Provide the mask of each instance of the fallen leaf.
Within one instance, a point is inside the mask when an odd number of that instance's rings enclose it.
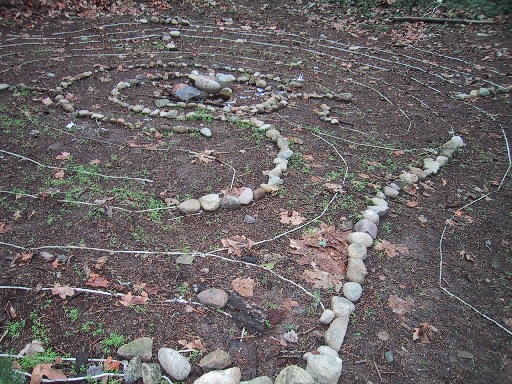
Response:
[[[233,280],[231,284],[234,290],[239,294],[244,297],[252,297],[254,294],[254,288],[256,284],[256,283],[253,279],[249,278],[245,279],[237,278]]]
[[[400,156],[405,154],[405,152],[401,150],[396,150],[398,151],[394,151],[393,154],[396,156]]]
[[[473,255],[464,250],[463,250],[459,252],[461,259],[464,259],[474,263],[476,261],[476,257]]]
[[[64,170],[62,169],[58,171],[54,174],[54,178],[59,179],[63,179],[65,175]]]
[[[96,288],[101,287],[105,288],[109,286],[110,282],[105,278],[97,274],[93,273],[91,273],[86,283],[87,286],[95,287]]]
[[[98,165],[102,162],[100,161],[102,160],[96,159],[93,160],[88,163],[91,165]]]
[[[291,330],[289,331],[284,333],[283,336],[283,337],[287,342],[292,343],[297,343],[299,339],[298,334],[294,331],[296,330]]]
[[[11,226],[8,225],[4,222],[0,222],[0,234],[2,234],[6,233],[10,230]]]
[[[454,213],[456,217],[461,217],[463,215],[463,211],[459,210],[456,210]]]
[[[210,155],[216,151],[212,150],[205,149],[203,152],[191,154],[193,155],[191,156],[195,158],[191,161],[193,163],[198,162],[209,163],[213,162],[216,158],[214,156]]]
[[[198,350],[200,351],[204,349],[204,347],[201,340],[200,339],[196,339],[188,343],[186,340],[178,340],[178,343],[183,346],[184,349],[191,349]]]
[[[61,154],[56,156],[55,158],[58,160],[68,160],[70,158],[71,154],[68,152],[62,152]]]
[[[375,246],[374,249],[378,251],[381,251],[389,257],[394,257],[399,255],[400,254],[408,254],[410,250],[406,246],[398,244],[393,244],[386,240],[380,240],[380,238],[378,242]]]
[[[221,239],[221,243],[228,248],[228,254],[234,254],[240,257],[242,256],[242,248],[251,249],[253,245],[253,241],[247,238],[243,235],[241,236],[237,235],[230,238],[225,238]]]
[[[13,215],[13,219],[16,221],[20,219],[21,217],[22,219],[22,216],[21,211],[17,210]]]
[[[26,356],[30,356],[35,354],[37,353],[41,353],[45,351],[45,349],[42,342],[38,340],[33,340],[33,341],[29,343],[19,352],[18,357]]]
[[[425,344],[430,343],[430,342],[427,335],[426,330],[430,329],[430,326],[428,322],[420,323],[420,327],[416,328],[414,328],[413,337],[413,341],[419,340],[420,342]]]
[[[52,364],[38,364],[33,368],[30,384],[40,384],[45,376],[46,377],[51,380],[63,380],[67,379],[67,377],[62,370],[52,368]]]
[[[323,289],[332,289],[334,288],[336,292],[340,291],[343,285],[343,275],[335,275],[315,268],[314,270],[309,269],[305,269],[301,276],[304,280],[312,284],[314,288]]]
[[[108,260],[108,256],[100,256],[97,260],[95,266],[96,269],[102,269],[104,265],[105,265]]]
[[[344,193],[343,187],[341,184],[333,183],[326,183],[322,185],[329,191],[333,193]]]
[[[420,215],[417,217],[419,222],[422,224],[426,224],[428,222],[428,218],[427,220],[424,215]]]
[[[388,332],[386,331],[381,331],[377,333],[377,335],[378,339],[382,341],[388,341],[390,338],[390,336]]]
[[[302,217],[297,211],[285,210],[283,210],[280,214],[281,218],[280,222],[284,224],[299,225],[306,221],[306,218]]]
[[[108,356],[106,360],[105,358],[104,364],[104,367],[105,371],[115,371],[119,370],[121,363],[121,361],[113,360],[112,356]]]
[[[408,296],[405,300],[395,295],[390,295],[388,299],[388,303],[393,312],[402,315],[412,311],[415,305],[414,299]]]
[[[51,293],[54,295],[59,295],[62,299],[66,299],[66,297],[70,297],[74,295],[75,291],[74,293],[74,289],[68,286],[60,286],[60,284],[56,283],[54,287],[53,289],[52,287]]]
[[[13,266],[17,264],[20,265],[26,265],[30,263],[34,254],[35,253],[26,253],[22,252],[17,254],[16,255],[16,256],[12,261],[10,265]]]
[[[148,296],[147,292],[143,291],[142,291],[140,296],[135,296],[130,292],[122,297],[120,301],[119,301],[122,305],[126,306],[137,305],[145,305],[148,300]]]
[[[417,207],[419,203],[416,201],[408,201],[407,200],[406,205],[411,208]]]

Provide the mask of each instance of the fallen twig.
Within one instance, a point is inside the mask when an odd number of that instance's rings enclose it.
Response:
[[[475,24],[496,24],[492,21],[486,20],[464,19],[437,18],[425,17],[401,16],[396,16],[388,18],[390,21],[397,22],[406,22],[410,21],[415,22],[421,22],[442,23]]]

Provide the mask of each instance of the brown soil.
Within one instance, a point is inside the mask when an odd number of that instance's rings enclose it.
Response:
[[[415,195],[402,194],[390,204],[391,214],[379,224],[379,238],[409,247],[409,253],[390,257],[372,250],[366,264],[370,273],[340,354],[344,364],[340,383],[508,383],[512,377],[510,330],[512,326],[512,250],[510,154],[504,135],[510,139],[510,93],[461,101],[453,95],[496,84],[510,85],[510,25],[473,26],[366,23],[341,17],[339,8],[327,4],[308,10],[306,5],[284,2],[280,8],[263,8],[263,1],[219,2],[215,7],[188,1],[163,14],[190,19],[192,26],[136,23],[134,17],[40,21],[29,32],[16,24],[0,27],[0,83],[24,83],[30,87],[53,88],[65,77],[107,65],[113,68],[72,85],[68,90],[78,108],[123,118],[135,128],[83,119],[64,113],[57,105],[42,105],[49,92],[27,91],[3,92],[0,106],[2,190],[35,195],[56,187],[52,196],[36,199],[2,193],[0,201],[1,285],[32,287],[35,291],[0,289],[2,326],[26,320],[18,337],[4,336],[1,345],[4,353],[17,353],[34,338],[37,319],[43,324],[46,346],[71,357],[83,351],[96,358],[109,356],[102,343],[113,331],[128,340],[144,336],[154,337],[154,353],[162,346],[181,349],[180,341],[202,340],[204,354],[219,348],[229,351],[244,380],[260,375],[275,377],[282,368],[293,363],[303,366],[302,354],[322,344],[325,327],[317,322],[322,306],[296,286],[240,259],[261,264],[277,260],[273,271],[315,293],[327,308],[334,290],[317,289],[300,277],[305,268],[290,251],[289,239],[300,239],[302,229],[244,251],[241,258],[221,250],[215,254],[234,261],[212,257],[197,257],[192,265],[177,265],[171,252],[207,252],[222,248],[221,239],[242,235],[254,241],[269,240],[294,228],[280,222],[281,210],[296,211],[310,220],[320,214],[333,195],[322,186],[327,181],[342,183],[346,160],[349,174],[342,193],[318,221],[339,227],[356,220],[375,191],[393,180],[409,166],[422,166],[422,159],[450,138],[451,132],[462,136],[467,146],[438,174],[419,184]],[[117,82],[162,72],[161,68],[127,69],[130,65],[160,61],[189,64],[179,71],[190,72],[196,63],[257,70],[289,80],[303,73],[304,87],[288,93],[352,92],[353,103],[298,97],[282,110],[258,117],[275,126],[293,142],[294,156],[282,190],[237,211],[218,210],[185,217],[174,209],[142,214],[114,211],[111,217],[98,207],[60,203],[59,198],[87,201],[112,198],[107,204],[137,210],[165,206],[164,198],[184,199],[229,189],[232,173],[226,163],[236,169],[235,187],[259,186],[279,149],[263,135],[239,123],[203,120],[179,122],[188,127],[208,126],[214,134],[209,140],[196,134],[156,134],[149,130],[170,122],[159,118],[148,118],[113,105],[107,98]],[[149,292],[148,305],[124,307],[117,297],[83,293],[64,300],[38,288],[56,285],[85,288],[89,273],[97,273],[108,280],[110,293]],[[230,293],[226,314],[201,306],[164,302],[177,297],[196,302],[196,291],[216,286]],[[55,172],[4,153],[16,153],[52,167],[83,167],[103,174],[147,178],[153,183],[96,177],[70,169],[62,180],[54,177]],[[170,79],[133,87],[123,93],[130,104],[151,105],[154,91],[178,82]],[[239,85],[233,90],[237,105],[260,101],[255,86]],[[236,277],[257,281],[254,297],[240,297],[230,285]],[[509,330],[502,329],[446,293],[439,286],[440,247],[444,257],[442,286]],[[159,35],[170,30],[181,30],[177,51],[165,51]],[[335,126],[319,120],[315,112],[323,102],[332,107],[332,114],[345,123]],[[392,294],[415,303],[404,315],[395,314],[387,301]],[[190,152],[213,150],[219,162],[191,162]],[[52,265],[31,248],[62,246],[43,250],[64,257],[64,262]],[[427,331],[429,343],[413,341],[413,330],[426,322],[435,328]],[[279,338],[292,328],[300,335],[298,344],[280,345]],[[321,136],[337,147],[339,154],[311,131],[331,134],[351,142]],[[35,252],[28,264],[20,261],[18,253]],[[101,269],[94,266],[101,255],[109,258]],[[197,364],[187,384],[202,374]],[[119,253],[77,248],[84,247],[139,253]],[[386,363],[384,352],[393,351],[394,362]],[[243,223],[245,214],[257,218],[254,224]],[[72,159],[56,160],[62,152],[70,152]],[[385,342],[376,335],[385,330],[390,336]],[[75,322],[70,314],[75,307],[79,314]],[[65,128],[73,120],[75,129]]]

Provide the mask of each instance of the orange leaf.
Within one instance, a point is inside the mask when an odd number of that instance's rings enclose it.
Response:
[[[39,364],[34,367],[32,372],[32,376],[29,384],[40,384],[45,376],[51,380],[62,380],[67,379],[67,376],[60,370],[52,368],[52,364]]]
[[[51,293],[55,295],[59,295],[62,299],[66,299],[67,296],[73,296],[74,294],[74,289],[68,286],[60,286],[60,284],[56,283],[54,288],[52,288]]]
[[[68,152],[62,152],[61,154],[56,156],[56,159],[59,160],[65,160],[69,159],[71,154]]]
[[[10,230],[11,226],[8,225],[4,222],[0,222],[0,234],[6,233]]]
[[[130,292],[122,297],[120,301],[121,304],[125,306],[138,305],[145,305],[148,299],[148,295],[146,291],[142,291],[140,296],[135,296]]]
[[[93,273],[91,273],[87,282],[86,281],[86,285],[93,287],[103,287],[105,288],[109,286],[110,282],[105,278],[97,274]]]
[[[58,171],[54,174],[54,178],[59,179],[63,179],[65,174],[63,169],[62,169]]]
[[[460,217],[463,215],[463,211],[459,210],[457,210],[454,212],[455,216]]]
[[[396,156],[400,156],[405,154],[405,152],[401,150],[396,150],[398,151],[394,151],[393,154]]]
[[[256,284],[256,283],[253,279],[249,278],[245,279],[237,278],[233,280],[231,284],[234,290],[242,296],[245,297],[252,297],[254,294],[254,288]]]
[[[119,370],[121,362],[116,360],[115,362],[112,357],[113,356],[108,356],[106,360],[104,361],[104,365],[105,371],[114,371]]]
[[[409,207],[413,208],[418,206],[419,203],[416,201],[407,201],[406,205]]]

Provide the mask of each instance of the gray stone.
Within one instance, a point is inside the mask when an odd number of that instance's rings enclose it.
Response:
[[[267,184],[272,186],[275,185],[280,185],[284,183],[284,181],[278,176],[270,174],[268,177],[269,179]]]
[[[186,265],[192,265],[196,256],[188,254],[184,254],[179,256],[178,256],[175,261],[177,264]]]
[[[383,189],[383,191],[384,195],[391,198],[395,198],[399,195],[399,191],[388,186],[385,186]]]
[[[334,99],[340,101],[345,101],[349,102],[353,100],[353,96],[352,93],[342,93],[334,95]]]
[[[185,214],[191,214],[196,213],[200,211],[201,207],[200,201],[197,199],[188,199],[190,200],[186,200],[178,205],[177,208],[179,211]]]
[[[306,370],[314,379],[315,384],[337,384],[342,372],[342,360],[338,356],[326,355],[316,355],[312,354],[308,356]]]
[[[1,83],[3,84],[0,84],[0,91],[8,90],[10,87],[10,85],[5,83]]]
[[[222,88],[218,93],[219,96],[224,100],[229,100],[231,97],[233,93],[232,89],[230,88]]]
[[[387,197],[383,192],[379,191],[377,192],[375,197],[385,200],[387,199]]]
[[[391,183],[390,182],[389,187],[398,190],[396,191],[400,191],[400,187],[396,184],[395,183]]]
[[[378,217],[383,217],[387,215],[389,211],[389,207],[387,206],[368,206],[367,209],[375,212],[380,216]]]
[[[331,299],[331,308],[334,313],[335,313],[336,317],[342,318],[349,317],[351,314],[355,309],[355,305],[350,301],[343,297],[339,296],[333,296]]]
[[[356,243],[360,243],[367,247],[368,248],[372,246],[373,244],[373,238],[368,233],[364,232],[351,232],[347,238],[347,242],[350,244]]]
[[[227,293],[223,290],[218,288],[210,288],[201,292],[197,295],[198,301],[202,304],[214,307],[223,308],[227,303],[229,297]]]
[[[277,157],[287,160],[292,156],[294,152],[291,150],[283,150],[278,153]]]
[[[225,74],[220,73],[216,74],[215,79],[219,85],[223,88],[232,88],[233,85],[236,80],[234,76],[230,74]]]
[[[127,359],[131,359],[136,356],[140,357],[142,361],[147,362],[151,360],[152,354],[153,339],[150,337],[143,337],[134,340],[128,343],[123,345],[118,349],[117,354],[123,358]]]
[[[348,261],[347,266],[346,279],[349,281],[356,282],[360,284],[364,284],[364,280],[368,273],[363,261],[362,259],[349,258]]]
[[[258,201],[262,199],[266,196],[266,193],[264,189],[260,188],[256,188],[253,192],[253,199],[254,201]]]
[[[322,355],[339,356],[337,352],[333,349],[328,346],[323,345],[319,347],[318,346],[317,351]]]
[[[242,191],[238,197],[238,199],[241,205],[245,205],[250,204],[253,200],[254,195],[252,189],[247,187],[244,187]]]
[[[237,210],[241,208],[240,202],[238,198],[234,196],[230,195],[227,195],[222,198],[220,202],[220,207],[224,209],[233,210]]]
[[[243,222],[249,224],[254,224],[256,222],[256,218],[250,215],[245,215],[243,219]]]
[[[439,164],[442,167],[448,164],[449,158],[445,156],[437,156],[436,160]]]
[[[213,211],[217,210],[220,206],[220,204],[221,200],[218,194],[209,194],[200,197],[199,200],[201,208],[205,210],[206,211]]]
[[[388,206],[388,204],[386,200],[378,198],[374,197],[376,198],[371,198],[370,201],[373,204],[371,205],[380,206]]]
[[[281,135],[279,131],[275,129],[270,129],[265,132],[266,137],[270,140],[274,140],[277,139]]]
[[[330,324],[333,320],[335,317],[335,312],[330,309],[325,309],[319,319],[320,323],[325,324]]]
[[[359,283],[355,282],[345,282],[343,286],[343,293],[346,298],[352,302],[354,302],[358,301],[361,296],[363,291],[362,287]]]
[[[261,79],[257,81],[256,82],[256,87],[261,88],[265,88],[267,85],[266,81],[262,79]]]
[[[430,170],[433,174],[437,174],[440,168],[440,164],[438,162],[431,158],[426,158],[423,161],[423,165],[425,170],[426,169]]]
[[[444,156],[450,159],[452,159],[455,151],[454,149],[446,148],[441,148],[439,152],[439,155]]]
[[[291,365],[281,370],[274,382],[274,384],[315,384],[313,377],[305,370],[295,365]]]
[[[139,356],[134,356],[130,361],[127,366],[124,370],[124,379],[126,383],[127,384],[133,384],[142,377],[142,362]]]
[[[159,364],[153,363],[143,363],[141,368],[142,372],[142,376],[143,382],[145,384],[159,384],[160,380],[162,376],[161,372],[161,368]]]
[[[362,217],[378,225],[380,217],[379,216],[375,211],[370,210],[366,210],[362,212]]]
[[[334,350],[338,352],[340,350],[345,338],[346,332],[350,318],[348,317],[344,317],[342,318],[338,318],[334,319],[327,330],[325,334],[325,341],[328,346]]]
[[[249,81],[250,80],[250,76],[248,74],[244,74],[239,77],[238,76],[237,82],[240,83],[245,83]]]
[[[462,147],[465,146],[464,142],[461,136],[452,136],[452,138],[441,147],[451,149],[457,149]]]
[[[213,79],[206,76],[199,75],[195,80],[194,85],[196,88],[209,94],[218,94],[222,87],[221,86],[218,82]]]
[[[391,364],[392,363],[394,359],[393,352],[389,350],[385,352],[384,355],[386,361]]]
[[[377,225],[373,222],[367,219],[363,218],[356,223],[353,228],[355,232],[362,232],[367,233],[374,239],[376,239],[377,235],[378,229]]]
[[[162,108],[168,105],[170,101],[167,99],[156,99],[154,103],[157,108]]]
[[[204,372],[208,372],[212,370],[224,369],[232,364],[231,356],[226,352],[220,349],[218,349],[210,353],[205,356],[200,360],[198,365],[201,367]]]
[[[348,246],[347,251],[349,259],[350,258],[354,258],[358,259],[365,260],[367,256],[367,250],[366,246],[360,243],[353,243]]]
[[[158,352],[158,360],[160,364],[167,374],[172,378],[176,380],[185,380],[189,375],[191,371],[191,366],[187,358],[186,358],[177,351],[171,348],[160,348]]]
[[[273,384],[273,380],[270,377],[266,376],[261,376],[259,377],[258,377],[248,381],[241,381],[240,384]]]
[[[172,37],[176,38],[181,36],[181,33],[179,31],[175,30],[172,31],[171,32],[170,30],[169,35]]]
[[[205,94],[198,89],[185,84],[176,84],[172,89],[171,94],[180,100],[185,102],[191,100],[202,98]]]
[[[424,181],[427,176],[427,175],[424,170],[420,169],[422,168],[413,167],[409,167],[410,173],[411,173],[417,176],[419,181]]]
[[[208,138],[212,137],[212,133],[210,129],[206,127],[202,128],[200,130],[201,135],[202,135]]]
[[[479,96],[484,97],[490,96],[491,93],[489,89],[483,87],[478,90]]]
[[[229,368],[230,369],[209,372],[203,375],[194,381],[194,384],[239,384],[241,377],[241,372],[239,367]]]
[[[414,184],[418,182],[418,176],[412,173],[402,173],[399,177],[400,180],[406,185]]]

